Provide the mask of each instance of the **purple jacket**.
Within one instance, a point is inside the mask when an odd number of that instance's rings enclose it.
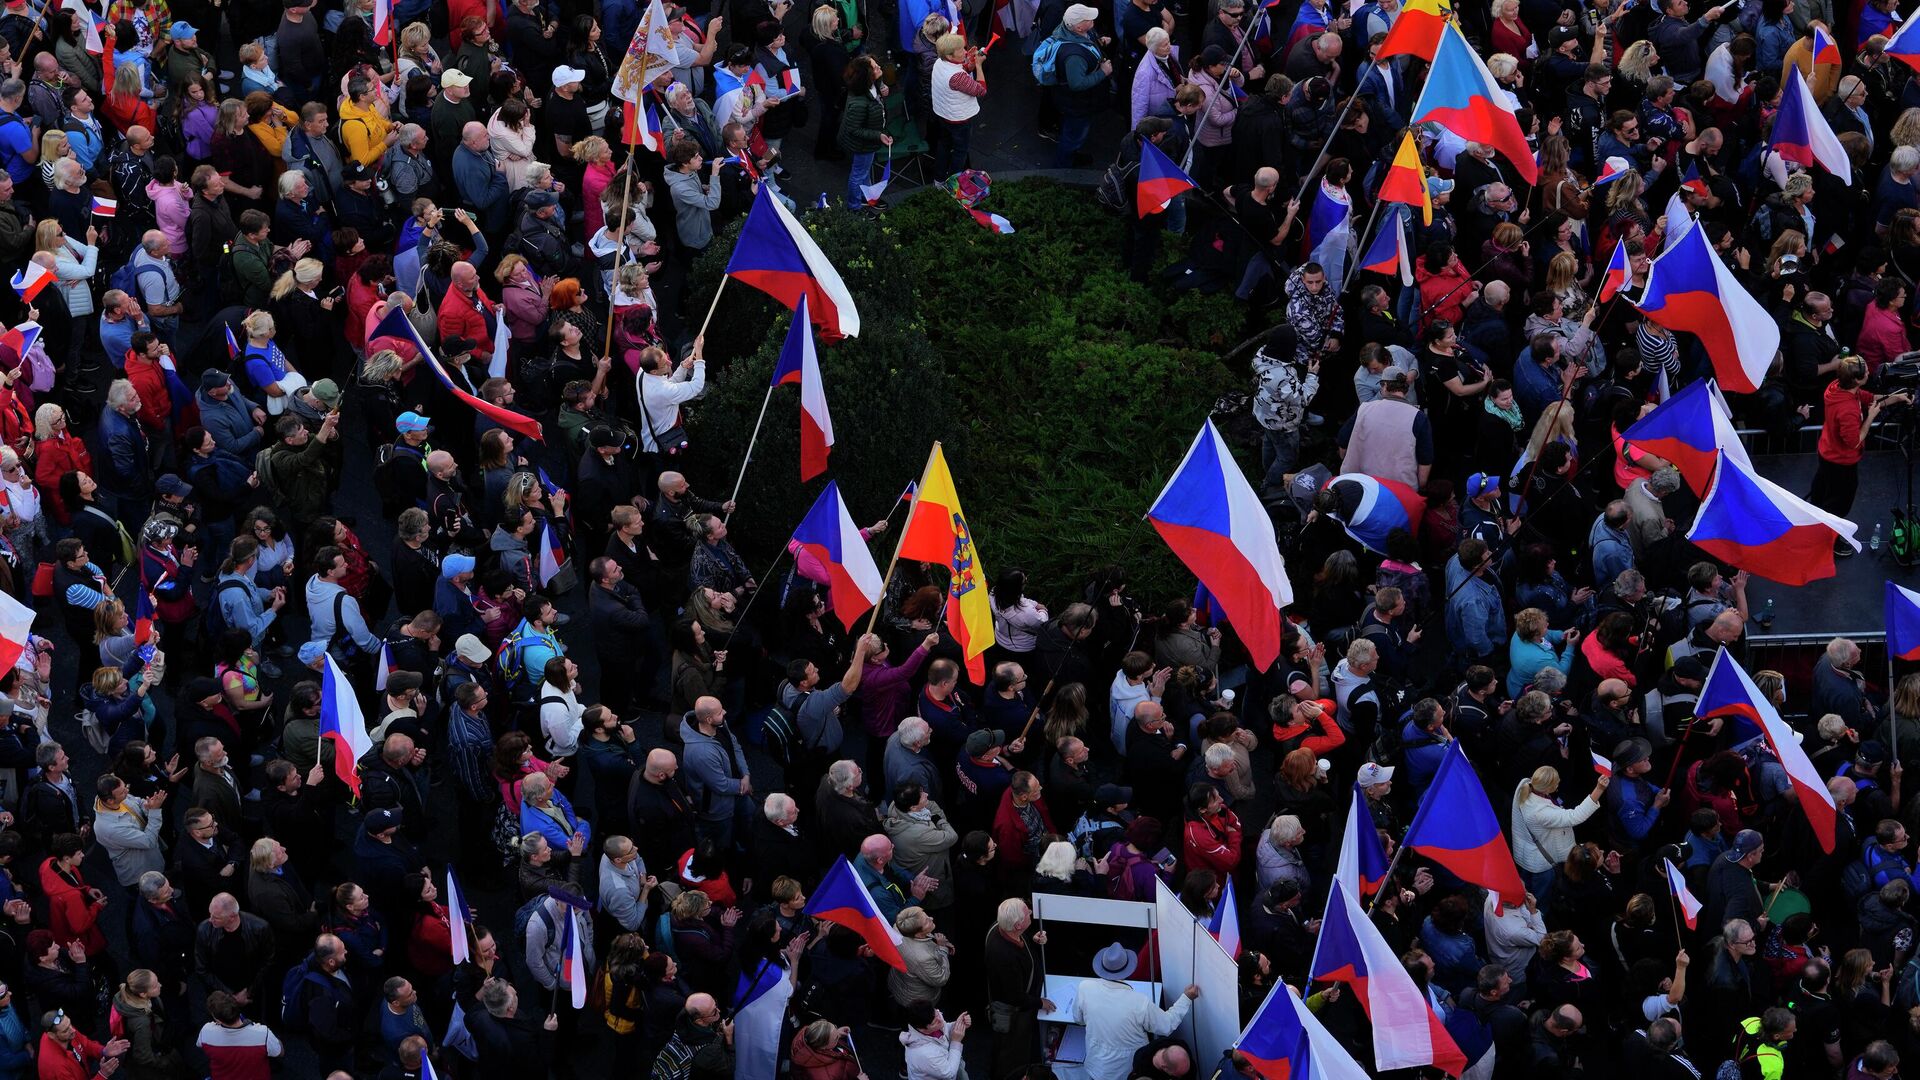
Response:
[[[861,701],[865,727],[869,734],[883,739],[891,736],[910,709],[913,697],[910,682],[928,657],[928,650],[923,646],[916,648],[901,664],[893,665],[868,663],[855,696]]]

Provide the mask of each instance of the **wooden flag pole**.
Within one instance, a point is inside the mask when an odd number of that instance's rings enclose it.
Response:
[[[884,603],[891,580],[897,566],[907,530],[907,526],[911,523],[913,510],[917,505],[923,491],[934,456],[940,452],[941,442],[936,439],[930,449],[927,466],[923,467],[920,483],[915,489],[909,508],[908,518],[896,540],[896,545],[884,576],[880,597],[870,612],[863,634],[871,634],[876,623],[879,610]]]

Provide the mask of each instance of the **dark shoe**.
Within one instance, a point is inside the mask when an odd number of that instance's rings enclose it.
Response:
[[[268,679],[279,679],[282,675],[282,668],[272,660],[263,658],[260,662],[260,671]]]

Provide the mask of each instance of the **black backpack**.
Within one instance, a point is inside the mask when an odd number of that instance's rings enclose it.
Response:
[[[312,971],[303,960],[294,964],[283,977],[279,1008],[283,1032],[302,1033],[308,1031],[307,1005],[312,988],[317,988],[319,992],[326,992],[324,977]]]
[[[373,481],[385,517],[395,518],[411,505],[408,490],[401,480],[400,470],[404,468],[420,468],[423,458],[416,453],[402,450],[394,443],[385,443],[375,449],[374,458]]]
[[[216,583],[212,594],[202,613],[202,640],[217,645],[220,639],[230,627],[221,609],[221,595],[231,589],[245,589],[250,591],[250,586],[244,581],[229,579],[223,579]]]

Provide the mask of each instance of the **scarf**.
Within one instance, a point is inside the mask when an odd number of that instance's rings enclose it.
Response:
[[[1510,409],[1500,409],[1490,396],[1482,404],[1487,413],[1503,420],[1511,430],[1517,433],[1523,425],[1522,413],[1517,403]]]

